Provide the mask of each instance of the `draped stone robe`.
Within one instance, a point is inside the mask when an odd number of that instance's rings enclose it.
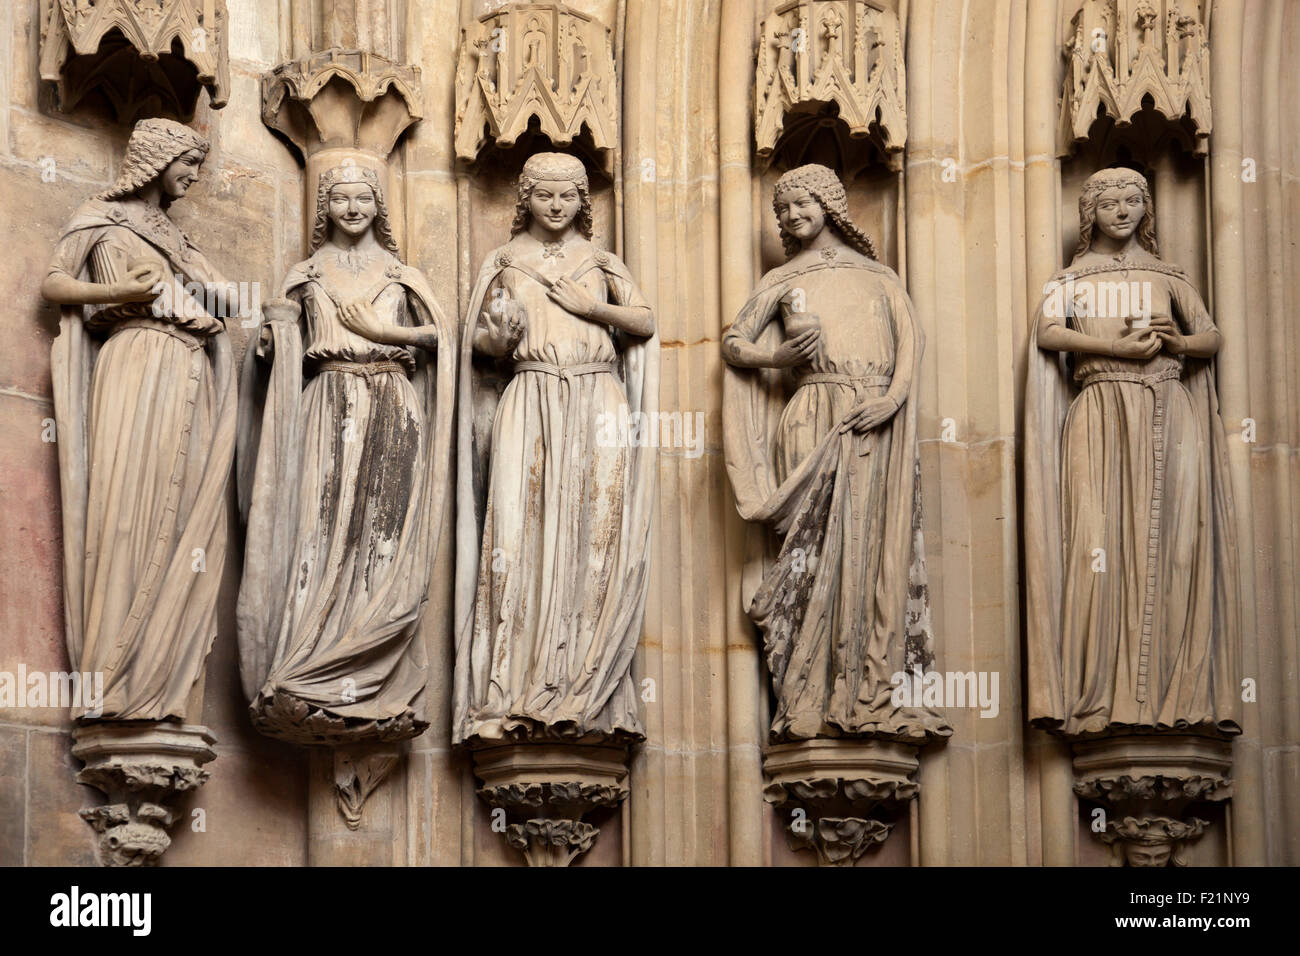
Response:
[[[914,388],[922,350],[922,335],[905,292],[892,270],[851,250],[836,250],[827,258],[808,252],[767,274],[724,337],[774,348],[784,335],[795,336],[818,316],[822,333],[816,359],[792,373],[727,366],[724,382],[724,433],[727,469],[742,517],[769,526],[780,540],[775,546],[766,530],[753,540],[742,586],[744,605],[763,635],[765,656],[776,696],[771,732],[773,741],[843,736],[871,736],[923,742],[952,732],[939,715],[918,706],[894,706],[894,674],[928,667],[934,658],[923,547]],[[883,396],[900,375],[907,384],[899,410],[883,424],[863,434],[838,432],[847,412],[866,398]],[[911,364],[896,368],[901,342],[910,341]]]
[[[1036,346],[1046,310],[1040,305],[1031,337],[1025,420],[1025,520],[1030,719],[1038,726],[1075,737],[1134,730],[1239,734],[1237,669],[1240,650],[1239,591],[1232,492],[1211,361],[1159,352],[1148,360],[1081,354],[1064,357]],[[1075,296],[1104,282],[1148,284],[1152,314],[1171,314],[1185,335],[1214,329],[1206,307],[1183,272],[1146,253],[1123,260],[1091,254],[1054,278],[1061,283],[1073,276]],[[1098,315],[1095,307],[1056,321],[1095,337],[1114,340],[1126,330],[1125,316]]]
[[[426,656],[417,632],[443,523],[451,460],[457,332],[438,307],[424,277],[385,250],[350,271],[348,254],[328,245],[289,271],[282,294],[301,305],[301,322],[270,321],[272,344],[269,369],[251,346],[245,363],[240,458],[241,505],[247,517],[245,570],[238,605],[242,676],[254,723],[263,733],[306,744],[401,739],[420,733],[428,724],[425,702]],[[357,298],[371,302],[381,322],[396,325],[436,325],[439,346],[435,355],[374,342],[345,328],[338,315],[340,306]]]
[[[630,668],[643,620],[649,572],[649,540],[656,466],[655,446],[601,439],[624,413],[654,416],[657,410],[658,338],[634,339],[567,312],[547,296],[548,283],[569,274],[598,299],[632,307],[647,304],[621,260],[578,238],[565,243],[563,256],[542,257],[540,243],[525,232],[487,258],[472,295],[462,343],[458,508],[457,637],[454,742],[521,737],[629,741],[644,737]],[[500,394],[471,355],[474,328],[499,288],[527,308],[525,337],[502,364],[509,378]]]
[[[151,221],[141,203],[91,200],[74,213],[56,249],[50,270],[84,281],[109,283],[122,280],[133,265],[158,265],[169,288],[157,302],[65,308],[51,355],[63,519],[65,628],[72,669],[103,674],[104,697],[100,714],[78,709],[73,716],[123,720],[196,719],[198,702],[190,699],[216,633],[216,605],[226,546],[225,492],[235,446],[236,396],[229,341],[222,321],[182,288],[190,283],[223,288],[227,283],[174,225],[169,228],[156,209]]]

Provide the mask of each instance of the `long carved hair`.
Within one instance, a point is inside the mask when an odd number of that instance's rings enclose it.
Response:
[[[377,172],[370,168],[349,163],[324,171],[320,176],[317,194],[316,211],[309,246],[309,256],[318,251],[328,238],[330,222],[328,213],[330,192],[335,185],[346,183],[364,183],[370,187],[376,203],[376,215],[372,224],[375,234],[383,248],[400,258],[399,250],[392,233],[389,214]]]
[[[1101,170],[1091,175],[1084,183],[1079,199],[1080,229],[1080,240],[1075,252],[1075,259],[1084,254],[1091,248],[1096,218],[1096,205],[1102,193],[1108,189],[1133,185],[1138,186],[1142,194],[1145,212],[1137,230],[1138,243],[1153,256],[1159,257],[1155,228],[1155,219],[1153,203],[1148,182],[1144,176],[1132,169],[1118,167]]]
[[[100,200],[119,200],[132,195],[158,178],[171,163],[190,150],[199,151],[206,158],[210,144],[195,131],[180,123],[162,118],[140,120],[135,126],[128,141],[126,156],[112,187],[94,196]],[[159,203],[165,208],[170,202],[170,197],[162,196]]]
[[[878,259],[874,244],[868,235],[852,222],[849,216],[845,190],[837,175],[830,168],[817,164],[808,164],[788,171],[779,178],[773,190],[773,208],[779,217],[778,205],[781,193],[792,188],[804,188],[819,202],[826,215],[829,224],[849,246],[868,258]],[[800,240],[778,225],[785,255],[788,260],[801,250]]]
[[[586,240],[591,240],[593,233],[593,216],[588,179],[584,165],[577,157],[559,153],[538,153],[529,158],[525,164],[518,181],[515,214],[511,226],[512,237],[526,230],[531,219],[529,204],[532,193],[538,183],[544,181],[573,182],[580,194],[581,206],[573,221],[578,231]]]

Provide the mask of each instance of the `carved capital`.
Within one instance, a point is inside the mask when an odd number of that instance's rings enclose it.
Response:
[[[61,110],[72,110],[90,91],[101,91],[120,122],[130,122],[139,117],[162,115],[188,122],[193,116],[201,88],[207,87],[213,108],[223,108],[229,96],[226,7],[224,0],[41,0],[40,78],[57,84]]]
[[[761,22],[757,64],[755,103],[755,138],[758,157],[767,159],[779,151],[788,151],[787,166],[794,167],[805,161],[808,147],[820,128],[831,129],[842,155],[841,168],[847,175],[867,162],[857,147],[865,140],[873,143],[891,169],[901,170],[907,129],[904,51],[897,13],[881,0],[805,0],[783,3]]]
[[[892,819],[919,793],[919,785],[913,778],[919,767],[917,747],[891,740],[847,739],[818,739],[769,746],[764,754],[764,771],[768,781],[763,797],[787,818],[786,827],[791,848],[815,850],[822,865],[852,866],[872,847],[884,843],[893,828]]]
[[[556,146],[569,146],[586,129],[596,150],[608,153],[617,148],[619,135],[619,102],[610,28],[596,19],[559,3],[518,3],[484,15],[463,30],[456,77],[455,147],[459,159],[472,162],[489,143],[509,148],[527,131],[530,120],[536,118],[542,133]]]
[[[333,48],[279,65],[263,76],[263,123],[286,136],[308,158],[325,149],[355,149],[386,160],[402,132],[422,117],[422,95],[419,68],[396,63],[372,52]]]
[[[177,816],[165,803],[206,783],[210,773],[201,767],[215,758],[215,738],[206,727],[162,722],[105,722],[81,725],[73,729],[73,755],[86,763],[76,781],[99,789],[107,796],[107,804],[80,810],[80,815],[95,829],[100,862],[106,866],[133,866],[156,865],[171,842],[167,831]]]
[[[493,828],[504,833],[509,844],[522,852],[530,866],[567,866],[575,857],[591,848],[600,830],[582,818],[598,810],[615,808],[627,798],[627,748],[619,746],[538,743],[476,747],[473,753],[475,774],[483,783],[477,793],[494,809]]]
[[[1114,119],[1117,126],[1128,126],[1143,109],[1143,100],[1149,96],[1154,111],[1174,123],[1187,135],[1188,145],[1196,154],[1206,154],[1212,126],[1210,87],[1210,48],[1203,6],[1201,0],[1085,0],[1073,18],[1064,53],[1067,62],[1059,135],[1059,156],[1070,156],[1077,144],[1087,139],[1099,112]]]
[[[1074,791],[1081,799],[1101,805],[1106,811],[1106,828],[1095,835],[1112,850],[1112,866],[1186,866],[1182,853],[1187,843],[1203,834],[1210,823],[1196,817],[1182,819],[1191,804],[1224,801],[1232,796],[1230,741],[1191,735],[1128,735],[1074,743]]]

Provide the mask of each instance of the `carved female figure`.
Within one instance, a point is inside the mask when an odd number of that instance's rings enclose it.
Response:
[[[769,539],[746,568],[742,595],[749,614],[764,634],[765,654],[777,699],[770,735],[775,741],[840,736],[872,736],[919,741],[952,733],[939,716],[920,707],[894,705],[895,673],[925,668],[933,657],[921,532],[916,407],[912,397],[924,341],[910,302],[895,272],[876,261],[871,240],[849,220],[844,188],[830,168],[810,164],[783,174],[774,190],[774,204],[788,261],[767,273],[724,337],[724,434],[727,468],[742,517],[769,526],[781,539],[778,550]]]
[[[164,119],[149,119],[135,125],[116,183],[77,210],[63,232],[41,291],[47,299],[65,306],[51,356],[63,509],[65,619],[69,653],[74,669],[104,674],[102,713],[74,715],[117,720],[185,720],[194,716],[200,702],[189,700],[216,632],[215,611],[226,542],[225,489],[235,446],[236,396],[229,341],[221,318],[236,293],[166,213],[196,180],[209,145],[188,127]]]
[[[245,361],[240,456],[240,497],[248,528],[238,613],[242,676],[254,723],[266,734],[304,743],[403,739],[423,731],[426,666],[423,644],[415,637],[441,528],[451,460],[456,336],[420,272],[399,261],[377,173],[360,165],[342,165],[321,174],[309,258],[290,269],[278,300],[266,304],[260,337]]]
[[[1238,733],[1235,670],[1239,639],[1237,566],[1231,491],[1211,362],[1221,339],[1201,298],[1183,272],[1158,258],[1151,198],[1146,178],[1129,169],[1103,169],[1086,180],[1080,199],[1080,246],[1070,267],[1052,279],[1034,323],[1026,394],[1025,501],[1031,721],[1071,737],[1126,730]]]
[[[519,738],[628,740],[642,737],[630,667],[644,615],[655,470],[654,448],[615,433],[622,413],[656,420],[658,344],[651,310],[622,261],[591,244],[592,217],[586,172],[580,160],[557,152],[533,155],[522,168],[511,240],[487,257],[471,297],[462,346],[457,534],[461,542],[456,585],[457,645],[453,741]],[[483,372],[494,361],[510,377],[499,396]]]

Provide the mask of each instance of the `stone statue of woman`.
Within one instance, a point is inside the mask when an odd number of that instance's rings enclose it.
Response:
[[[768,526],[777,537],[757,544],[744,574],[742,600],[760,631],[776,698],[770,738],[775,742],[824,737],[878,737],[920,743],[952,732],[938,715],[919,706],[895,705],[896,674],[924,670],[934,658],[922,542],[915,388],[924,340],[898,275],[877,261],[871,240],[849,220],[844,187],[830,168],[808,164],[785,173],[775,185],[774,205],[788,262],[768,272],[723,338],[725,372],[723,418],[727,468],[742,518]]]
[[[278,300],[266,303],[259,339],[245,359],[240,434],[240,503],[248,524],[245,560],[237,610],[243,682],[254,724],[265,734],[296,742],[337,744],[409,738],[425,730],[426,658],[417,633],[443,520],[451,463],[457,337],[422,274],[399,260],[379,179],[373,169],[349,163],[321,174],[309,258],[290,269]]]
[[[649,541],[656,468],[655,449],[625,433],[612,440],[618,422],[657,420],[658,343],[652,312],[622,261],[591,244],[592,216],[586,171],[580,159],[564,154],[540,153],[527,160],[521,173],[511,240],[488,256],[472,293],[462,341],[458,442],[458,539],[454,743],[507,739],[632,741],[643,738],[630,666],[642,626],[648,581]],[[499,395],[483,368],[493,363],[510,377]]]
[[[103,705],[75,710],[74,717],[122,721],[185,721],[199,717],[201,702],[192,696],[216,632],[216,604],[226,544],[225,492],[235,446],[237,400],[230,345],[222,319],[238,296],[166,213],[196,180],[209,144],[188,127],[162,118],[137,123],[115,184],[77,209],[64,230],[41,290],[46,298],[63,306],[60,334],[51,348],[63,519],[65,627],[72,669],[103,676]]]
[[[1232,494],[1211,362],[1221,339],[1201,298],[1183,272],[1158,258],[1151,196],[1146,179],[1130,169],[1104,169],[1088,177],[1080,197],[1080,245],[1070,266],[1049,283],[1033,327],[1025,402],[1025,515],[1030,712],[1033,724],[1072,737],[1103,735],[1119,730],[1240,733],[1235,669],[1239,651],[1238,582]]]

